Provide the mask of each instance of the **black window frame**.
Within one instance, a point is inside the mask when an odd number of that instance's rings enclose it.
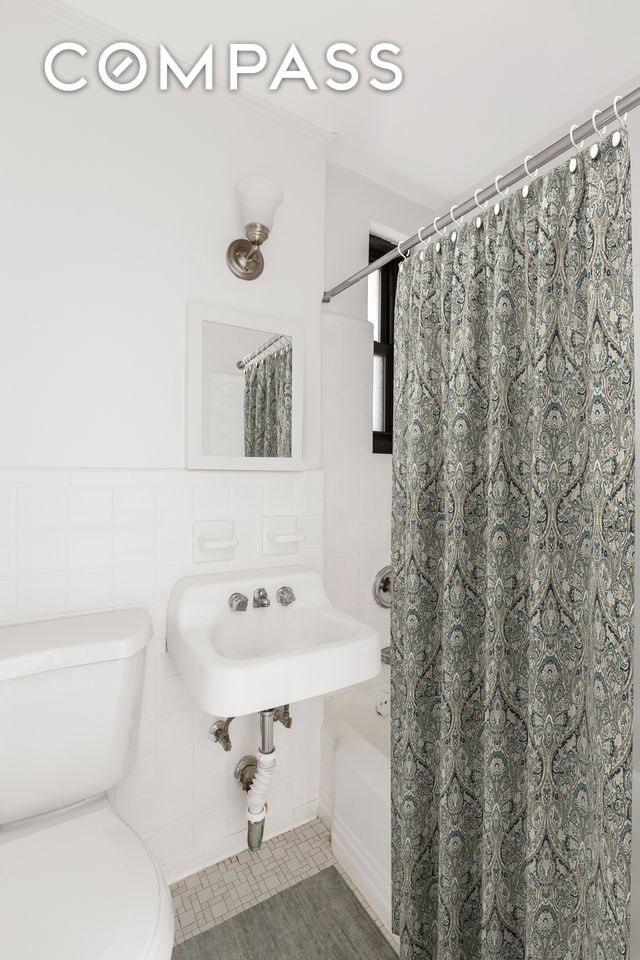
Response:
[[[394,334],[394,317],[399,261],[396,259],[379,269],[379,305],[380,339],[373,342],[373,355],[383,357],[384,378],[383,389],[383,431],[373,431],[372,446],[373,453],[391,454],[393,443],[393,356]],[[394,243],[371,233],[369,239],[369,264],[397,247]]]

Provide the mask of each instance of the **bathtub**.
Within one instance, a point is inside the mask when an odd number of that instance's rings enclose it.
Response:
[[[390,722],[388,716],[380,716],[376,711],[376,701],[388,701],[389,667],[384,666],[377,680],[325,699],[324,719],[322,737],[322,784],[320,814],[330,823],[332,850],[335,858],[362,893],[387,929],[391,931],[391,823],[390,800]]]
[[[322,739],[322,765],[320,815],[330,825],[332,850],[335,858],[362,893],[387,929],[391,931],[391,825],[390,802],[390,720],[376,712],[376,703],[383,700],[389,689],[389,667],[384,666],[377,679],[325,699]],[[640,829],[633,830],[632,866],[631,959],[640,960]],[[640,771],[633,769],[633,818],[636,825],[640,822]]]

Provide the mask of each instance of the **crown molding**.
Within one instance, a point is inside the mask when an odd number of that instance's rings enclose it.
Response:
[[[79,11],[60,0],[20,0],[24,4],[76,31],[81,31],[82,35],[106,43],[113,42],[116,37],[136,44],[143,52],[149,63],[157,65],[159,61],[157,47]],[[287,128],[325,145],[329,144],[336,135],[336,131],[327,129],[277,105],[266,99],[242,90],[233,91],[233,96],[258,113]],[[214,72],[215,81],[218,86],[230,93],[228,81]],[[188,67],[187,62],[172,50],[172,54],[184,70]],[[73,39],[79,41],[77,34]]]

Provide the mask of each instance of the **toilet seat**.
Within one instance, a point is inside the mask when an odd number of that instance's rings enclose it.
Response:
[[[173,940],[173,916],[168,889],[153,855],[139,837],[121,820],[105,797],[63,811],[0,827],[0,957],[22,960],[170,960]]]

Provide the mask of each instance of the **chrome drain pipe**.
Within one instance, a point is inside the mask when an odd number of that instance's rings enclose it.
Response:
[[[241,760],[236,769],[235,776],[247,791],[247,841],[249,849],[254,851],[260,848],[263,837],[266,814],[268,807],[266,799],[269,786],[275,772],[276,756],[273,735],[275,708],[260,711],[260,746],[256,758],[246,757]]]

